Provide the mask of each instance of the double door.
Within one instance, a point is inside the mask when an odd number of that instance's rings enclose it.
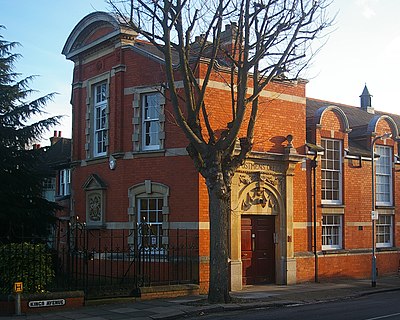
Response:
[[[275,283],[275,246],[274,242],[275,222],[275,216],[269,216],[243,215],[241,221],[241,248],[242,270],[242,278],[243,285],[267,283]]]

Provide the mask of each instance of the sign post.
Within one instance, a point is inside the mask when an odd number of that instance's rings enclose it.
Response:
[[[15,305],[15,309],[16,315],[21,315],[21,294],[23,291],[23,283],[21,282],[15,282],[14,285],[13,290],[16,295]]]

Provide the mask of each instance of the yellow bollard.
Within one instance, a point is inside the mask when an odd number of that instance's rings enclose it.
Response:
[[[15,311],[16,315],[21,315],[21,294],[23,291],[23,283],[21,282],[15,282],[14,285],[14,290],[13,290],[16,295],[15,304]]]

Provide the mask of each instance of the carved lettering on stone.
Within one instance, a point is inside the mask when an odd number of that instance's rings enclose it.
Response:
[[[237,170],[242,171],[268,171],[276,173],[281,173],[283,172],[283,168],[282,165],[276,164],[263,164],[250,162],[246,162]]]

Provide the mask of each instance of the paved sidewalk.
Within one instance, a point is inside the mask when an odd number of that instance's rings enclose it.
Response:
[[[343,280],[332,282],[306,283],[289,286],[270,285],[256,286],[246,286],[243,291],[231,292],[233,303],[212,305],[208,304],[205,296],[192,296],[180,298],[118,303],[112,303],[87,306],[74,310],[7,317],[0,317],[0,320],[17,319],[39,319],[64,320],[68,319],[91,320],[149,319],[174,319],[227,310],[251,309],[261,307],[275,307],[324,301],[343,299],[392,290],[400,290],[400,275],[378,278],[376,287],[372,289],[370,280]]]

